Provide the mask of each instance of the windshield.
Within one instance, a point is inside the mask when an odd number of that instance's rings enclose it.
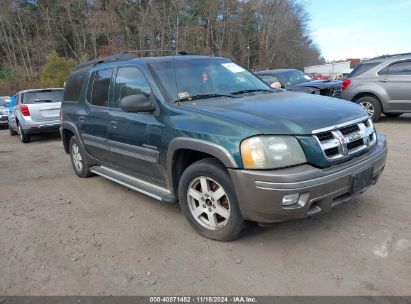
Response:
[[[266,91],[273,92],[265,83],[248,71],[240,66],[228,60],[221,59],[194,59],[192,60],[178,60],[172,61],[151,63],[150,65],[159,79],[166,92],[173,101],[188,100],[205,97],[217,97],[219,96],[238,97],[238,94],[251,92]]]
[[[313,80],[311,77],[301,71],[297,70],[292,70],[288,71],[282,72],[278,74],[278,77],[281,78],[284,85],[285,86],[295,85],[298,84]]]
[[[24,93],[23,100],[23,104],[43,103],[48,102],[61,102],[62,100],[63,94],[63,90],[43,90],[41,91],[33,91]]]

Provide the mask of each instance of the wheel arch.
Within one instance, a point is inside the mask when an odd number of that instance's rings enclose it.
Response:
[[[380,98],[377,94],[373,92],[367,92],[369,91],[365,92],[357,93],[352,99],[352,101],[356,102],[359,99],[363,97],[370,96],[375,98],[376,99],[377,99],[381,106],[382,110],[384,110],[384,105]]]
[[[167,155],[167,177],[169,186],[177,195],[178,184],[182,174],[187,167],[197,161],[206,158],[215,158],[224,168],[237,168],[238,166],[231,154],[223,147],[207,141],[189,138],[175,138],[170,143]]]

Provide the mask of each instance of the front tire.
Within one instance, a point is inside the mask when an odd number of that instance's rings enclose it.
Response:
[[[30,139],[30,135],[25,133],[20,124],[18,124],[19,136],[22,143],[29,143],[31,138]]]
[[[89,166],[86,161],[85,154],[78,140],[75,136],[72,136],[70,140],[69,146],[70,156],[73,168],[76,174],[80,177],[85,178],[90,176],[91,174],[90,169],[89,171]]]
[[[230,241],[238,238],[247,227],[247,223],[243,218],[240,211],[234,189],[230,178],[224,167],[220,163],[214,159],[209,158],[198,161],[189,166],[184,172],[181,177],[179,185],[179,199],[182,211],[189,222],[197,232],[208,238],[221,241]]]
[[[380,101],[376,98],[372,96],[364,96],[356,100],[356,103],[362,106],[366,111],[370,117],[374,122],[378,120],[380,118],[382,111],[382,107]]]

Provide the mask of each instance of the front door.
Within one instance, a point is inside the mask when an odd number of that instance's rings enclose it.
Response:
[[[165,174],[159,165],[159,150],[161,142],[161,132],[163,125],[158,121],[155,113],[129,113],[125,112],[120,109],[120,103],[121,99],[127,96],[137,94],[143,94],[148,97],[153,95],[151,89],[143,73],[136,67],[132,66],[118,67],[114,83],[113,104],[113,108],[110,115],[109,128],[110,161],[116,166],[120,167],[124,170],[137,177],[148,178],[154,183],[161,185],[165,185]]]
[[[390,100],[389,102],[390,110],[405,111],[411,111],[411,60],[404,60],[393,63],[388,66],[387,73],[384,78],[385,78],[385,87]]]

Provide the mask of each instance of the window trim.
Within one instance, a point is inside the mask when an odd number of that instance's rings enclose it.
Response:
[[[87,105],[93,107],[103,109],[111,109],[112,107],[110,106],[112,101],[111,91],[112,91],[113,80],[113,76],[114,72],[116,69],[116,67],[103,67],[99,69],[92,70],[90,76],[88,77],[88,81],[87,88],[84,100]],[[94,86],[94,78],[96,73],[100,71],[107,70],[108,70],[111,69],[112,73],[108,90],[108,95],[109,99],[108,102],[109,106],[100,106],[92,104],[88,99],[88,90],[90,86],[90,85]],[[92,94],[94,87],[92,87],[91,96],[92,98]],[[92,81],[91,82],[91,77],[93,77]]]
[[[115,89],[116,79],[118,74],[118,70],[121,68],[134,68],[138,70],[143,76],[147,83],[150,88],[151,92],[150,96],[154,96],[155,97],[154,92],[154,91],[144,72],[139,67],[135,65],[128,64],[126,65],[121,65],[116,67],[115,70],[115,75],[113,75],[113,91],[112,102],[110,103],[110,107],[111,109],[119,111],[124,112],[120,107],[114,107]],[[155,101],[156,106],[157,108],[157,103],[156,99],[158,98],[153,98]]]

